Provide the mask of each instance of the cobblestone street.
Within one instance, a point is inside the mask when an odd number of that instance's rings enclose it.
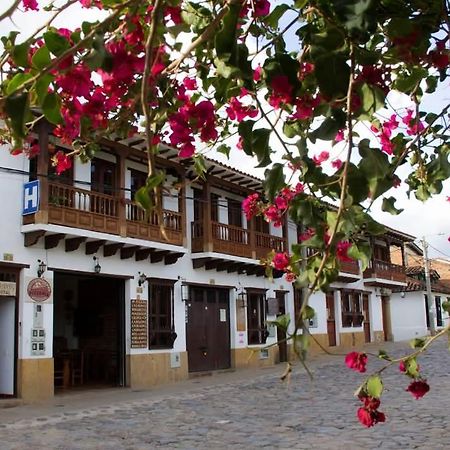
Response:
[[[220,374],[213,376],[195,378],[183,383],[140,392],[122,389],[65,394],[57,396],[53,402],[43,405],[0,408],[0,450],[83,449],[220,449],[227,448],[250,449],[264,448],[301,449],[421,449],[432,450],[450,448],[450,437],[448,433],[448,406],[450,398],[450,359],[445,340],[440,340],[420,361],[421,368],[432,389],[422,400],[416,400],[405,390],[409,380],[398,372],[397,367],[390,369],[384,376],[385,388],[380,409],[387,415],[387,422],[368,429],[361,426],[355,417],[359,402],[352,394],[363,376],[346,368],[341,357],[320,356],[309,362],[314,375],[314,381],[310,381],[304,370],[296,369],[288,386],[278,379],[283,367]],[[391,344],[387,347],[397,355],[404,354],[407,344]],[[381,364],[369,357],[369,371]]]

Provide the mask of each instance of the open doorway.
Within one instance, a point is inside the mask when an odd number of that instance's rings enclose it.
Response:
[[[102,387],[123,386],[125,382],[125,355],[124,280],[111,277],[105,277],[55,272],[54,281],[54,321],[53,334],[54,374],[55,388],[67,389],[77,387]]]

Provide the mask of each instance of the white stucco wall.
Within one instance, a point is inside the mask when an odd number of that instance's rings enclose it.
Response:
[[[401,341],[423,336],[427,334],[425,305],[423,292],[407,292],[403,298],[400,293],[391,294],[390,309],[392,332],[394,341]]]

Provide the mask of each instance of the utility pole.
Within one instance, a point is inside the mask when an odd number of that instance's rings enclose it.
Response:
[[[425,281],[426,285],[427,297],[426,302],[429,320],[430,329],[430,333],[433,337],[436,333],[435,322],[435,306],[432,295],[431,286],[430,273],[430,269],[428,255],[428,244],[425,239],[424,235],[422,239],[423,255],[423,261],[425,273]]]

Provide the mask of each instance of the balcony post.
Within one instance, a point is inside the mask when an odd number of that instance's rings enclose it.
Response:
[[[180,181],[179,185],[178,202],[178,210],[181,214],[180,223],[180,227],[181,229],[183,246],[187,248],[187,236],[186,213],[186,178],[184,172],[179,171],[178,174]]]
[[[126,156],[125,152],[121,151],[117,151],[118,159],[117,170],[118,190],[116,196],[118,199],[118,208],[119,230],[119,235],[123,237],[127,236],[126,209],[125,185],[126,163]]]
[[[252,259],[259,259],[257,258],[256,245],[256,229],[255,218],[253,218],[247,221],[247,229],[249,229],[249,243],[251,251]]]
[[[211,197],[211,184],[208,176],[203,186],[203,195],[204,207],[202,219],[203,219],[203,235],[204,237],[203,250],[207,252],[212,252],[213,250],[212,222],[212,218],[211,216],[212,212]]]
[[[37,179],[39,180],[40,188],[40,206],[38,211],[35,216],[35,223],[48,224],[49,187],[48,173],[49,163],[49,154],[48,150],[49,138],[49,124],[42,119],[38,124],[39,155],[37,157]]]

